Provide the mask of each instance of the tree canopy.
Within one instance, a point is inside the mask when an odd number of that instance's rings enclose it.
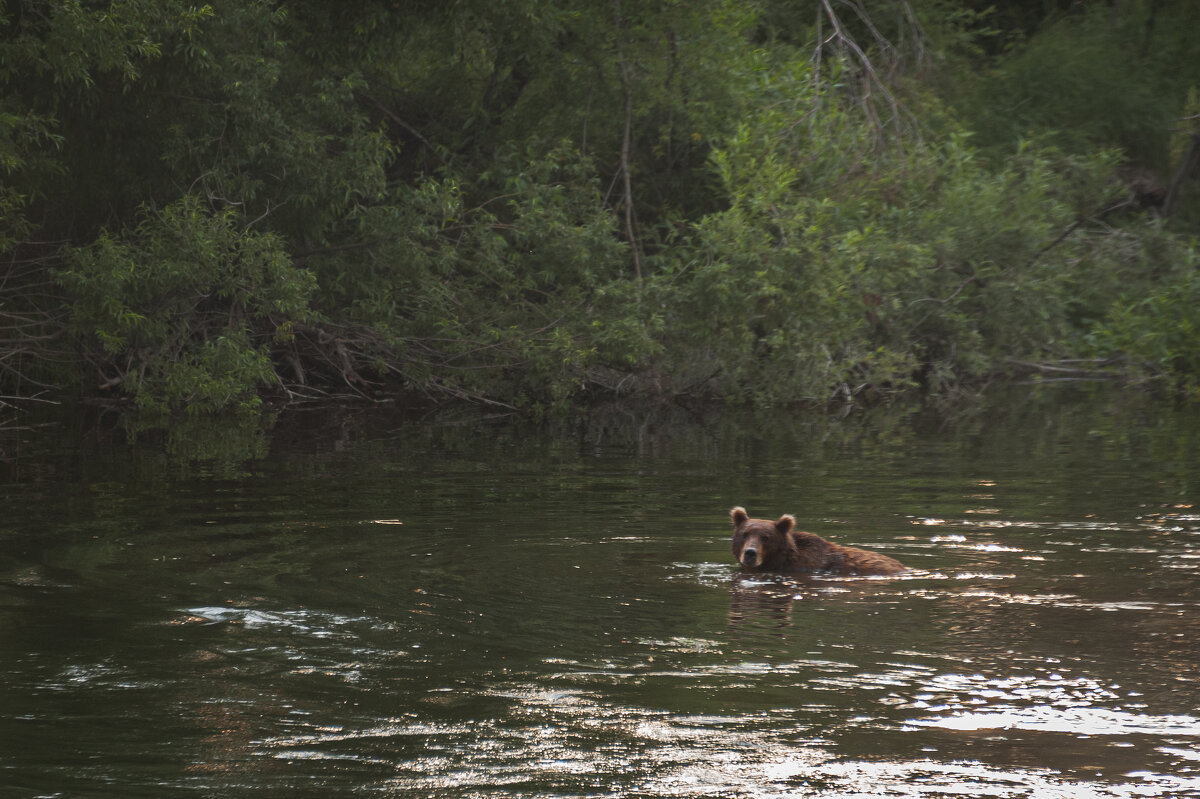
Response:
[[[0,291],[0,376],[9,395],[117,397],[147,410],[252,411],[264,401],[351,395],[449,398],[540,411],[601,396],[654,396],[772,404],[866,401],[916,389],[942,393],[1018,370],[1080,377],[1107,370],[1135,379],[1162,377],[1192,392],[1200,380],[1200,280],[1194,238],[1200,227],[1200,44],[1200,7],[1188,0],[1028,0],[1003,4],[941,0],[696,0],[374,2],[303,0],[8,0],[0,5],[0,241],[6,259]]]

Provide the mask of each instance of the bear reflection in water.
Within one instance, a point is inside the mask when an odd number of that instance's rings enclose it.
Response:
[[[744,568],[759,571],[784,572],[829,572],[841,575],[892,575],[907,570],[904,565],[892,558],[866,550],[838,545],[813,534],[795,530],[795,519],[790,515],[783,515],[776,521],[750,518],[743,507],[735,507],[729,512],[734,528],[732,547],[734,557]]]

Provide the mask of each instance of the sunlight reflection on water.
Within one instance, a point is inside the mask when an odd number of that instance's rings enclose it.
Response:
[[[1165,426],[1167,410],[1144,416],[1148,432],[1106,410],[1076,429],[1077,412],[920,435],[898,429],[827,434],[700,431],[695,445],[672,435],[635,447],[466,426],[461,436],[387,429],[316,456],[295,436],[258,476],[216,481],[146,482],[159,466],[65,487],[71,517],[62,520],[14,486],[9,516],[33,513],[0,554],[0,734],[21,745],[0,753],[0,769],[31,795],[219,796],[653,797],[867,797],[1061,799],[1200,795],[1200,578],[1200,517],[1185,499],[1199,494],[1188,414]],[[814,533],[895,556],[912,571],[883,579],[742,573],[729,556],[727,507],[743,503],[765,513],[794,512]]]
[[[880,608],[952,608],[955,614],[1010,608],[1146,616],[1195,612],[1195,602],[1086,599],[1081,593],[1008,590],[983,586],[1020,582],[1016,572],[963,571],[951,575],[918,569],[897,578],[867,579],[814,575],[746,575],[722,562],[680,562],[663,567],[661,579],[730,594],[729,635],[631,635],[626,648],[603,659],[544,657],[540,667],[514,674],[494,671],[483,685],[446,678],[444,685],[426,687],[426,707],[464,708],[486,705],[491,710],[469,718],[433,720],[423,711],[332,725],[295,715],[286,730],[251,743],[260,757],[379,771],[369,790],[387,795],[487,796],[499,791],[534,796],[580,796],[601,793],[663,796],[1052,797],[1178,796],[1200,786],[1190,767],[1161,770],[1112,766],[1112,774],[1092,779],[1033,764],[995,764],[954,753],[947,740],[932,738],[923,748],[903,741],[927,733],[976,736],[972,745],[1003,742],[1036,752],[1037,743],[1021,736],[1059,736],[1071,740],[1108,739],[1110,751],[1140,752],[1147,748],[1178,764],[1200,761],[1189,740],[1200,736],[1200,721],[1189,715],[1151,712],[1141,691],[1089,675],[1061,657],[1018,654],[1012,663],[986,658],[975,672],[964,655],[898,647],[866,658],[853,642],[812,640],[812,656],[787,658],[771,641],[780,629],[832,629],[815,614],[876,614]],[[404,628],[371,615],[257,607],[198,606],[187,609],[177,623],[228,626],[238,637],[267,635],[273,641],[290,639],[287,672],[297,679],[332,678],[367,687],[381,685],[380,662],[402,662],[365,643],[366,637],[395,635]],[[964,535],[935,536],[927,545],[964,549],[985,557],[1010,558],[1025,551],[1022,547],[969,545]],[[877,759],[846,753],[840,741],[876,739],[882,745]],[[303,638],[330,643],[330,658],[316,661],[298,645]],[[609,540],[648,546],[647,538],[608,536]],[[751,707],[741,700],[747,691],[765,698]],[[706,710],[679,697],[705,696]],[[1092,547],[1093,556],[1111,557],[1113,548]],[[426,603],[432,624],[440,606]]]
[[[909,724],[940,727],[946,729],[969,731],[996,729],[1009,730],[1014,729],[1071,733],[1082,736],[1103,735],[1136,735],[1141,734],[1195,737],[1200,736],[1200,720],[1187,716],[1153,716],[1095,707],[1062,708],[1039,705],[1030,707],[959,713],[939,718],[910,720]]]
[[[1135,770],[1103,782],[1071,780],[1045,768],[999,768],[968,760],[894,759],[884,762],[837,758],[822,740],[784,711],[722,716],[676,714],[608,703],[598,692],[513,686],[491,692],[513,704],[504,717],[440,725],[396,719],[358,730],[328,730],[264,740],[261,745],[274,757],[288,760],[324,757],[329,745],[351,743],[357,752],[371,751],[390,742],[420,742],[420,756],[392,761],[393,773],[373,788],[387,796],[432,791],[447,795],[482,796],[497,791],[543,796],[589,795],[597,791],[619,795],[771,797],[810,795],[849,797],[1066,797],[1177,796],[1200,786],[1200,779]],[[939,721],[910,721],[910,725],[934,724],[952,730],[1017,728],[1087,735],[1164,734],[1190,737],[1200,734],[1200,722],[1184,717],[1139,717],[1134,714],[1079,708],[1068,711],[1034,707],[1022,711],[955,715]],[[1170,750],[1186,760],[1200,757],[1193,749]],[[960,684],[955,675],[946,675],[945,683]]]

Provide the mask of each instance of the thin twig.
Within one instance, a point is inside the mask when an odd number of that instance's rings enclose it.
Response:
[[[624,125],[620,156],[620,171],[623,179],[624,197],[624,213],[626,233],[633,257],[636,278],[639,285],[642,281],[642,272],[639,246],[634,227],[634,214],[630,162],[632,132],[633,100],[630,72],[628,64],[618,43],[618,55],[621,85],[624,93]],[[622,21],[620,0],[615,0],[615,21],[618,31],[618,42]]]

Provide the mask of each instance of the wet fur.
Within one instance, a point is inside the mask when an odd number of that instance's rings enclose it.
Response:
[[[838,545],[814,534],[795,530],[795,519],[790,515],[783,515],[776,521],[750,518],[743,507],[735,507],[729,512],[734,528],[732,546],[734,558],[746,568],[764,571],[826,571],[844,575],[890,575],[903,571],[907,568],[895,559],[863,549]]]

